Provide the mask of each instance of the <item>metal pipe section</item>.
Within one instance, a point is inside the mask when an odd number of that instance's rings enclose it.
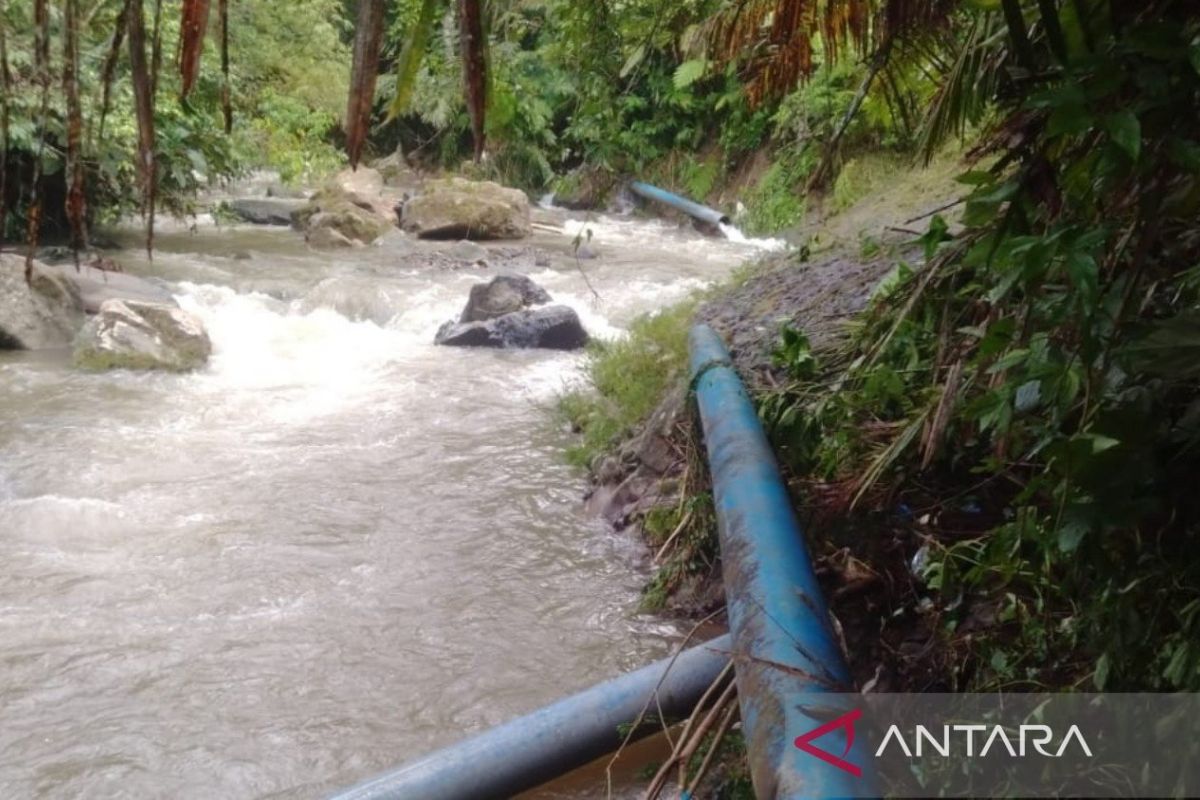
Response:
[[[747,742],[753,783],[759,800],[864,796],[864,780],[799,748],[793,741],[837,717],[853,696],[833,693],[854,691],[789,495],[756,411],[719,336],[707,325],[696,325],[690,333],[691,372],[711,468],[743,731]],[[849,762],[866,763],[863,754],[846,742],[849,727],[838,731],[833,727],[811,744]]]
[[[719,211],[702,205],[657,187],[641,182],[633,182],[630,186],[632,192],[644,198],[666,204],[714,227],[730,223],[730,218]]]
[[[619,727],[633,723],[654,695],[649,712],[669,718],[686,716],[728,663],[730,642],[727,635],[641,669],[606,682],[422,758],[402,768],[367,781],[339,795],[334,800],[501,800],[541,785],[618,749],[625,736]],[[653,733],[655,726],[645,726],[634,737]]]

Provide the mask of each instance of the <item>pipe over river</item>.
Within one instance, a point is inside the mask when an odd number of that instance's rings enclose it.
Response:
[[[629,185],[632,192],[641,197],[670,206],[694,218],[715,228],[721,225],[730,223],[730,218],[718,210],[707,207],[662,189],[643,182],[634,182]]]
[[[649,710],[668,719],[686,717],[729,662],[729,636],[723,636],[669,658],[611,680],[431,754],[397,770],[380,775],[334,797],[339,800],[503,800],[575,770],[617,749],[625,736],[620,727],[634,722],[657,692]],[[634,736],[652,734],[657,727],[644,724]]]

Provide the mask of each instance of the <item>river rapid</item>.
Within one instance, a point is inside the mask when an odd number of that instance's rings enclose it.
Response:
[[[152,264],[128,230],[118,258],[131,273],[166,281],[182,306],[203,318],[215,347],[208,368],[191,375],[75,372],[65,351],[0,355],[0,797],[317,798],[457,739],[669,653],[682,634],[675,624],[637,612],[645,575],[643,547],[582,513],[583,476],[563,462],[571,437],[552,414],[556,395],[579,377],[581,354],[434,348],[434,331],[461,310],[470,287],[496,269],[447,267],[447,244],[416,242],[396,232],[372,248],[310,252],[299,234],[283,228],[219,226],[202,217],[194,229],[180,222],[162,228]],[[582,216],[540,209],[533,239],[486,247],[578,311],[593,336],[616,338],[637,314],[661,308],[717,280],[759,252],[759,243],[715,239],[662,223],[611,216],[588,220],[600,258],[576,263],[570,245]],[[579,273],[580,263],[600,298],[594,297]]]

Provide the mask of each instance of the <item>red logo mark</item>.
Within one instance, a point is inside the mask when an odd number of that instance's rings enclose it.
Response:
[[[797,748],[815,757],[856,777],[861,777],[862,772],[861,768],[845,759],[854,743],[855,735],[854,722],[863,715],[861,709],[855,709],[798,737],[794,743]],[[812,744],[812,741],[840,728],[846,728],[846,744],[842,755],[838,756]]]

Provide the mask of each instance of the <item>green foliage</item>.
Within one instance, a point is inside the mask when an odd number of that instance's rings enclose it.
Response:
[[[921,571],[950,641],[961,624],[984,613],[994,624],[961,640],[974,656],[970,686],[1091,684],[1107,690],[1192,690],[1200,686],[1200,512],[1193,480],[1200,464],[1199,286],[1200,166],[1188,157],[1200,125],[1200,77],[1189,59],[1200,21],[1167,27],[1139,19],[1118,26],[1090,52],[1062,63],[1048,42],[1033,43],[1048,66],[1010,104],[1002,135],[1024,142],[1005,168],[962,176],[971,189],[958,237],[937,217],[922,240],[927,263],[917,272],[902,265],[882,283],[844,351],[825,355],[823,368],[815,371],[802,337],[787,331],[779,356],[794,381],[763,400],[762,411],[789,466],[800,475],[850,486],[849,503],[864,511],[887,511],[886,503],[938,509],[917,523],[930,555]],[[970,507],[972,534],[938,522]]]
[[[334,168],[343,161],[329,141],[345,103],[348,52],[340,38],[346,27],[338,0],[302,0],[285,4],[248,0],[230,4],[231,90],[235,124],[232,138],[224,134],[220,111],[221,80],[217,36],[207,36],[199,81],[185,105],[178,102],[179,74],[170,56],[179,38],[179,8],[165,4],[162,25],[163,62],[159,76],[155,121],[159,207],[180,216],[194,212],[196,191],[256,167],[278,167],[286,180],[310,178]],[[120,50],[104,132],[100,137],[101,67],[110,45],[120,3],[98,3],[83,20],[80,45],[83,55],[79,77],[83,104],[85,185],[92,222],[105,222],[137,209],[140,197],[133,160],[137,138],[125,49]],[[22,33],[32,30],[30,3],[9,3],[4,10],[10,68],[14,77],[14,90],[8,99],[10,118],[10,164],[15,175],[28,182],[31,163],[41,155],[47,200],[45,234],[53,237],[61,223],[62,150],[65,140],[64,110],[57,92],[53,92],[45,126],[46,147],[39,141],[40,93],[31,81],[32,40]],[[28,188],[9,186],[20,200],[7,219],[9,237],[23,236]],[[53,69],[59,69],[63,20],[56,12],[51,27]]]
[[[770,234],[796,225],[803,219],[807,203],[803,185],[818,160],[814,149],[806,148],[797,153],[784,152],[776,162],[769,167],[758,182],[749,192],[746,197],[747,216],[744,225],[750,234]]]
[[[687,335],[695,303],[685,302],[634,322],[626,338],[612,342],[601,342],[592,345],[587,369],[590,386],[587,390],[570,392],[560,398],[560,411],[570,423],[582,433],[582,442],[568,452],[572,462],[584,466],[588,465],[620,436],[647,417],[666,393],[685,373],[687,361]]]

